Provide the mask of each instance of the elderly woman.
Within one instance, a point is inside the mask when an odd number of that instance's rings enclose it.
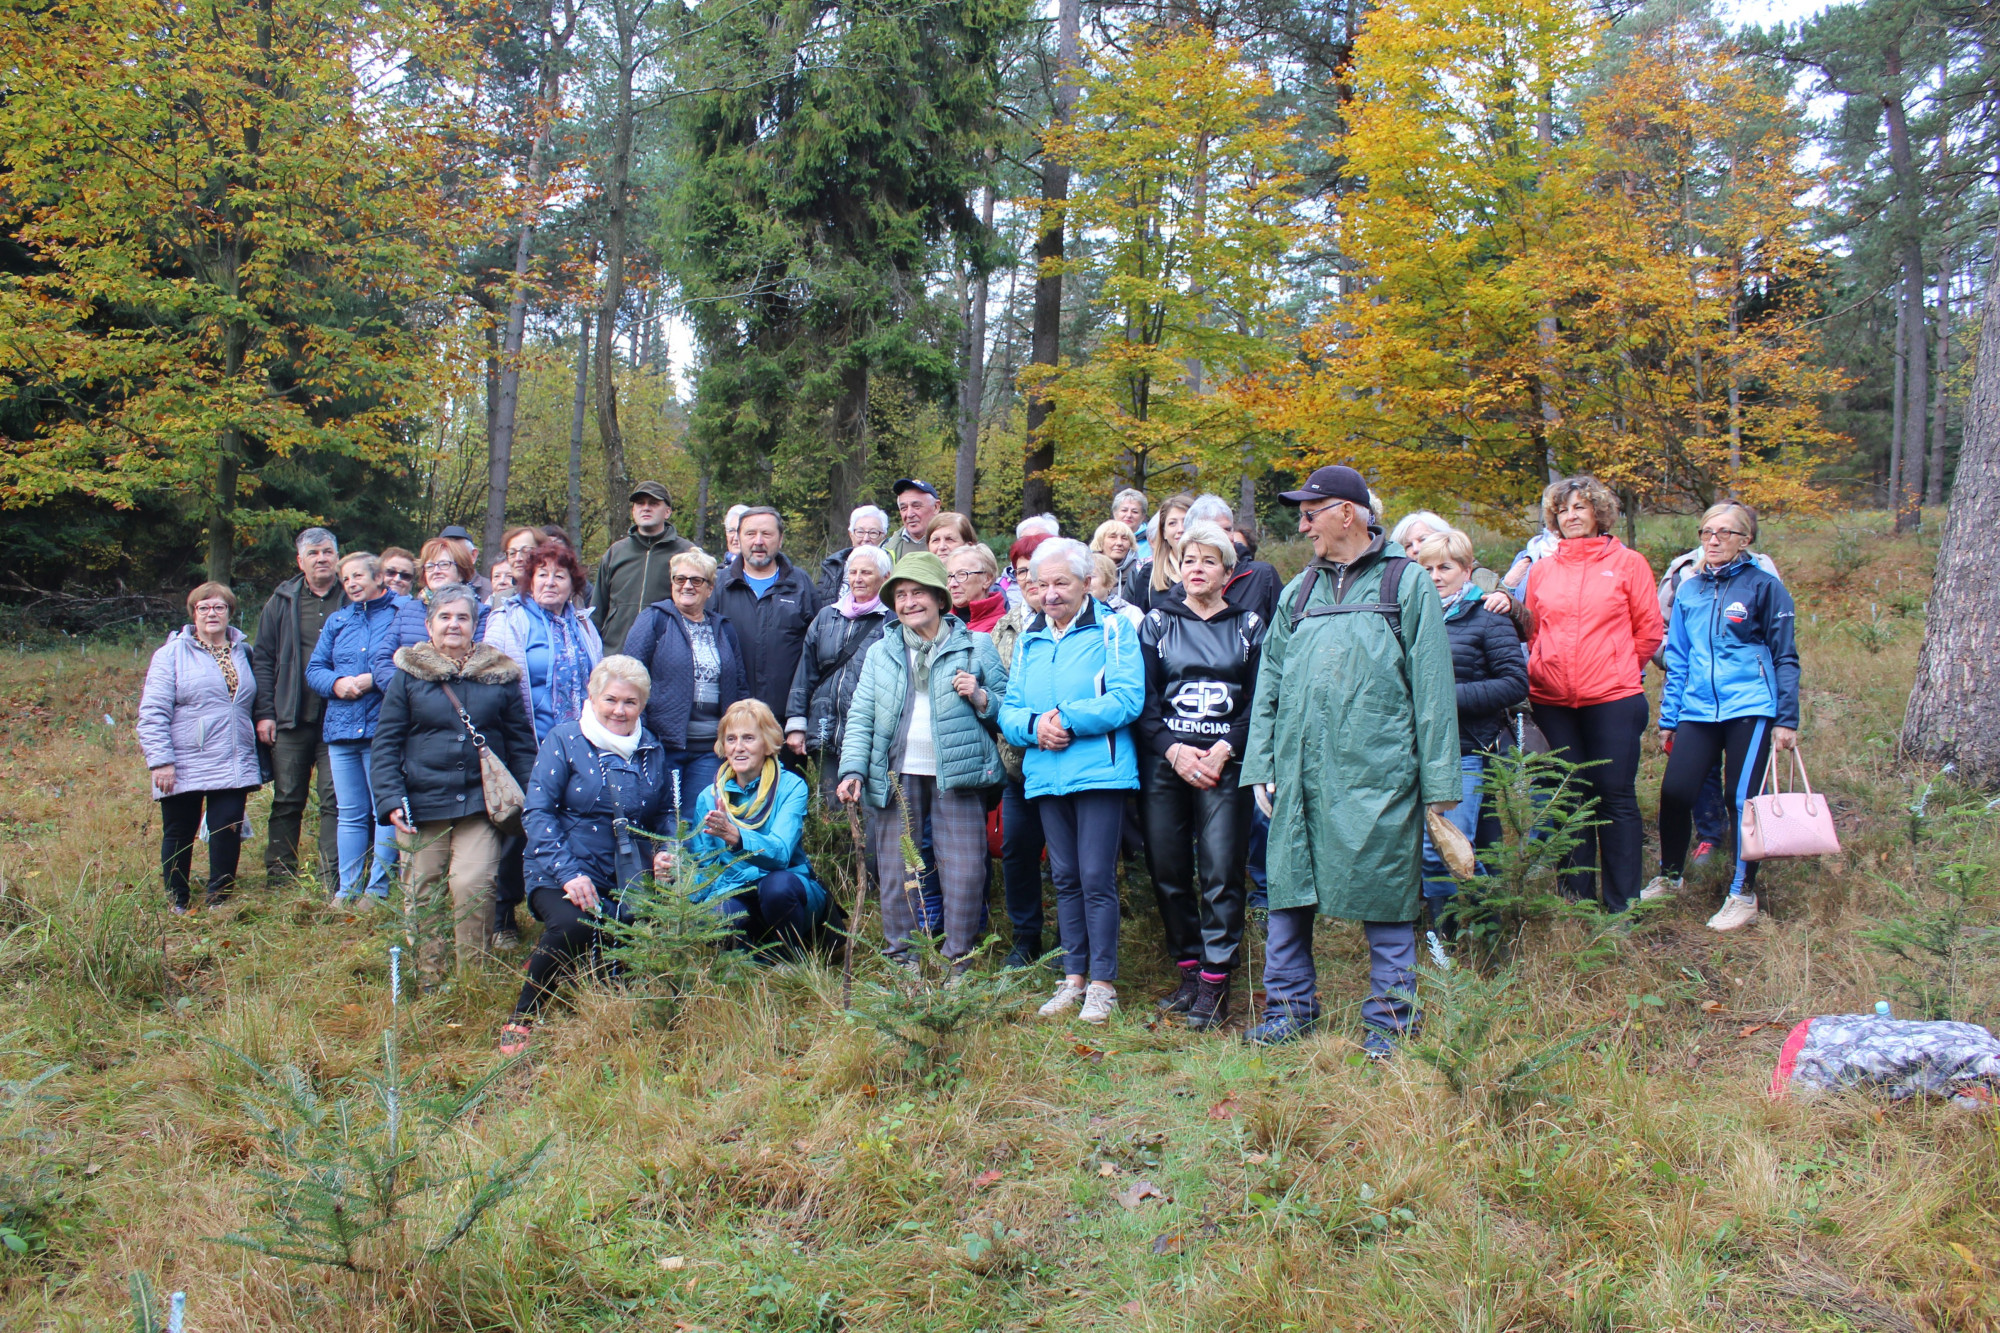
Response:
[[[1443,604],[1445,626],[1453,661],[1459,740],[1462,795],[1458,805],[1441,816],[1472,840],[1479,838],[1485,755],[1507,746],[1509,711],[1528,697],[1528,676],[1515,623],[1494,611],[1473,578],[1474,558],[1470,539],[1461,531],[1445,528],[1426,534],[1411,555],[1428,572]],[[1423,892],[1434,922],[1449,925],[1446,909],[1457,887],[1426,832],[1423,853]]]
[[[1643,668],[1663,636],[1652,571],[1644,558],[1609,534],[1619,512],[1613,492],[1593,477],[1578,475],[1551,484],[1543,494],[1543,521],[1562,536],[1553,555],[1534,564],[1522,598],[1532,619],[1528,671],[1535,719],[1554,752],[1586,767],[1580,776],[1600,821],[1570,858],[1566,891],[1574,898],[1590,897],[1601,866],[1603,906],[1611,913],[1623,912],[1641,891],[1644,832],[1636,795],[1636,772],[1649,709],[1643,690]]]
[[[447,588],[472,588],[477,599],[473,581],[476,570],[472,546],[463,540],[440,536],[423,544],[417,567],[418,592],[400,607],[393,635],[382,642],[372,663],[374,677],[385,684],[395,670],[394,654],[402,648],[421,644],[429,640],[428,608],[436,591]],[[490,606],[483,600],[476,602],[475,642],[484,637]]]
[[[1008,598],[996,585],[1000,571],[992,551],[982,543],[972,543],[957,548],[944,558],[951,598],[951,611],[972,631],[989,634],[1008,609]]]
[[[672,817],[663,749],[640,723],[650,690],[649,674],[635,658],[615,654],[596,664],[588,679],[588,703],[576,718],[557,723],[545,738],[527,788],[523,820],[526,836],[530,911],[545,927],[526,966],[526,978],[511,1020],[502,1027],[500,1053],[514,1056],[527,1046],[535,1018],[562,978],[597,940],[602,919],[630,920],[627,902],[649,867],[657,875],[667,874],[672,856],[642,835],[669,835]]]
[[[1021,637],[1000,720],[1005,739],[1024,749],[1025,797],[1038,805],[1057,902],[1065,976],[1040,1013],[1055,1018],[1082,1002],[1081,1020],[1104,1023],[1115,1006],[1120,908],[1116,879],[1126,797],[1139,786],[1136,754],[1129,731],[1144,704],[1144,665],[1131,624],[1088,596],[1092,554],[1078,541],[1057,538],[1038,547],[1030,558],[1042,611]]]
[[[1153,554],[1132,567],[1125,576],[1124,595],[1129,602],[1143,612],[1150,609],[1154,601],[1178,583],[1178,547],[1185,524],[1186,515],[1196,496],[1183,491],[1164,500],[1147,527],[1148,544]]]
[[[151,658],[137,715],[136,729],[162,819],[161,865],[171,909],[176,915],[187,913],[194,843],[206,808],[209,856],[206,904],[213,907],[227,899],[233,890],[248,795],[262,783],[252,709],[257,687],[244,634],[230,625],[238,601],[226,585],[205,581],[185,599],[191,623],[169,637]]]
[[[1163,1011],[1185,1013],[1190,1030],[1213,1030],[1228,1021],[1231,976],[1241,962],[1247,853],[1254,806],[1251,791],[1238,782],[1266,624],[1259,615],[1224,596],[1238,557],[1229,533],[1209,521],[1187,526],[1180,551],[1183,597],[1164,598],[1146,616],[1138,633],[1145,674],[1145,703],[1135,727],[1142,751],[1142,805],[1147,862],[1159,905],[1167,947],[1179,973],[1179,987],[1158,1005]]]
[[[830,918],[831,898],[815,878],[802,846],[809,791],[804,779],[780,767],[776,757],[782,740],[775,717],[759,699],[740,699],[730,705],[720,720],[716,749],[724,764],[694,798],[694,834],[687,844],[700,883],[691,900],[714,905],[736,925],[739,944],[773,958],[797,957]]]
[[[1110,518],[1125,525],[1128,531],[1134,535],[1136,557],[1140,560],[1149,559],[1152,555],[1151,546],[1141,534],[1145,532],[1147,523],[1147,498],[1142,490],[1127,488],[1114,495]]]
[[[1789,750],[1798,744],[1800,665],[1794,637],[1795,605],[1782,582],[1755,563],[1748,551],[1757,534],[1757,515],[1746,505],[1725,502],[1705,511],[1699,532],[1703,548],[1701,571],[1678,588],[1665,643],[1666,681],[1662,693],[1659,725],[1668,760],[1660,797],[1661,874],[1641,893],[1644,898],[1670,897],[1681,888],[1696,801],[1708,772],[1722,758],[1733,825],[1762,778],[1772,749]],[[1718,932],[1740,929],[1759,919],[1755,885],[1758,863],[1741,860],[1740,846],[1727,896],[1707,925]]]
[[[1115,613],[1124,617],[1136,627],[1142,621],[1142,613],[1120,594],[1121,582],[1117,567],[1109,556],[1093,551],[1092,558],[1093,572],[1089,586],[1090,595]]]
[[[796,754],[814,754],[821,760],[821,788],[826,806],[832,806],[850,703],[862,674],[864,656],[890,616],[880,593],[892,567],[887,551],[879,545],[860,545],[850,552],[839,599],[821,608],[806,633],[787,703],[787,744]]]
[[[718,567],[714,558],[697,549],[678,553],[670,561],[670,597],[642,609],[626,639],[622,651],[647,667],[654,685],[647,707],[647,725],[666,751],[671,795],[679,812],[690,808],[697,793],[714,781],[720,762],[717,741],[721,717],[729,705],[749,695],[749,679],[740,642],[727,617],[708,606]]]
[[[1480,592],[1487,610],[1509,616],[1514,620],[1521,640],[1530,636],[1530,625],[1526,611],[1519,601],[1503,587],[1499,573],[1481,565],[1472,557],[1469,580]],[[1419,510],[1406,515],[1395,524],[1389,540],[1401,546],[1408,557],[1414,559],[1423,543],[1432,536],[1458,531],[1435,512]]]
[[[576,720],[583,711],[588,681],[603,653],[600,634],[590,619],[577,613],[575,598],[586,576],[573,551],[565,544],[546,540],[527,551],[521,596],[489,616],[483,640],[502,651],[522,668],[521,691],[534,722],[537,739],[544,739],[560,724]]]
[[[898,618],[869,648],[852,702],[840,757],[838,797],[845,803],[865,799],[871,860],[882,895],[885,950],[893,960],[907,961],[909,937],[918,924],[921,903],[908,892],[903,850],[906,828],[916,842],[927,822],[941,884],[946,957],[965,960],[977,946],[985,909],[989,862],[983,792],[1003,783],[999,753],[988,728],[1009,685],[990,636],[970,631],[950,612],[950,595],[942,563],[933,555],[916,551],[899,561],[885,590]]]
[[[373,668],[394,631],[401,610],[412,600],[383,588],[380,558],[364,551],[346,555],[337,567],[349,604],[328,617],[306,668],[307,685],[328,701],[321,726],[329,754],[338,806],[339,880],[332,902],[339,904],[354,903],[364,890],[372,900],[387,900],[389,869],[397,860],[394,828],[377,822],[370,782],[372,744],[383,694]]]
[[[1132,528],[1119,520],[1113,519],[1099,524],[1089,544],[1091,551],[1108,556],[1122,574],[1138,560],[1136,539]]]
[[[960,547],[978,542],[975,526],[966,515],[947,511],[934,516],[926,527],[925,538],[926,549],[941,560]]]
[[[478,596],[463,584],[432,588],[427,614],[428,640],[396,651],[396,673],[385,686],[373,742],[370,776],[378,818],[392,823],[399,834],[407,894],[418,912],[432,907],[447,884],[458,966],[467,967],[487,950],[491,929],[491,900],[504,835],[487,815],[481,771],[480,748],[487,748],[525,789],[537,751],[533,725],[520,685],[521,668],[496,647],[476,641]],[[421,941],[416,962],[419,979],[427,983],[443,978],[447,946],[440,930],[431,932]]]
[[[414,598],[417,585],[416,573],[419,561],[417,554],[401,547],[393,546],[384,548],[379,558],[382,563],[382,581],[385,589],[401,596]]]
[[[816,586],[821,605],[830,605],[840,598],[844,589],[848,563],[856,549],[872,546],[881,547],[887,539],[890,525],[886,512],[874,505],[862,505],[851,511],[847,529],[848,546],[829,553],[823,560]]]

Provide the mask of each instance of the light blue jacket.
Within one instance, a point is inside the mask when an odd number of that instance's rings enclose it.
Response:
[[[372,740],[388,674],[375,674],[373,688],[354,700],[335,698],[334,684],[339,678],[375,672],[385,646],[393,654],[397,621],[403,607],[415,599],[386,591],[367,603],[349,603],[328,616],[306,668],[307,686],[327,700],[321,736],[328,742]]]
[[[828,894],[815,878],[803,849],[803,831],[810,790],[805,779],[781,768],[771,811],[758,830],[740,826],[742,843],[739,849],[706,832],[697,832],[686,844],[705,876],[714,875],[690,897],[697,904],[754,891],[761,880],[773,872],[789,870],[806,885],[809,909],[816,914],[825,910]],[[697,795],[692,816],[693,827],[700,830],[709,812],[716,808],[716,790],[711,782]],[[739,800],[748,795],[735,786],[734,776],[724,776]],[[725,764],[724,775],[731,773]]]
[[[1137,761],[1129,729],[1144,705],[1144,665],[1134,625],[1093,598],[1084,605],[1066,633],[1057,640],[1043,613],[1033,618],[1019,640],[999,718],[1004,738],[1024,750],[1025,795],[1030,799],[1095,790],[1138,788]],[[1062,750],[1042,750],[1035,741],[1035,723],[1052,708],[1074,739]]]
[[[1799,659],[1795,643],[1795,605],[1784,585],[1745,556],[1718,570],[1706,570],[1688,580],[1678,589],[1663,648],[1667,679],[1661,697],[1659,728],[1672,731],[1683,721],[1713,723],[1748,717],[1771,717],[1775,726],[1795,729],[1800,725]]]

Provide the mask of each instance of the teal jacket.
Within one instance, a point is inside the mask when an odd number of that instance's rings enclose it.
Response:
[[[690,898],[700,904],[753,891],[766,876],[779,871],[792,871],[806,886],[812,913],[824,912],[828,896],[813,874],[802,845],[809,790],[806,780],[781,767],[770,813],[759,829],[741,828],[742,846],[734,848],[720,838],[702,831],[696,833],[685,843],[706,881]],[[699,831],[709,812],[716,808],[716,789],[711,782],[696,796],[692,824]],[[744,795],[725,764],[722,772],[740,801]]]
[[[955,615],[946,615],[932,659],[930,678],[931,717],[940,788],[950,790],[987,788],[1001,785],[1005,777],[995,739],[989,728],[1009,687],[1009,678],[989,635],[968,630]],[[863,779],[866,804],[876,809],[888,807],[891,771],[900,765],[910,720],[909,658],[901,625],[892,619],[867,651],[846,719],[838,773]],[[972,673],[987,692],[987,706],[983,714],[956,693],[952,682],[960,669]]]
[[[1003,734],[1010,743],[1022,747],[1025,794],[1029,799],[1094,790],[1137,789],[1140,784],[1130,728],[1143,709],[1145,690],[1144,665],[1137,628],[1102,602],[1092,599],[1083,605],[1068,631],[1058,640],[1049,628],[1045,613],[1034,616],[1017,644],[1008,695],[999,713]],[[1074,738],[1064,750],[1043,750],[1035,743],[1035,721],[1052,708]]]

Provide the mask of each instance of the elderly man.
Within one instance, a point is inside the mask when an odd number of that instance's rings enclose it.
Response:
[[[1263,789],[1272,806],[1268,853],[1269,912],[1265,1020],[1245,1036],[1259,1045],[1289,1040],[1307,1032],[1320,1017],[1312,950],[1313,923],[1318,912],[1361,922],[1371,951],[1371,995],[1362,1008],[1368,1054],[1382,1060],[1420,1019],[1412,1004],[1425,804],[1447,811],[1461,798],[1454,671],[1441,604],[1431,581],[1405,557],[1385,555],[1386,538],[1373,520],[1366,483],[1354,469],[1335,466],[1315,470],[1303,488],[1280,497],[1300,510],[1299,529],[1311,539],[1315,556],[1284,589],[1263,652],[1240,783]]]
[[[783,521],[775,508],[751,507],[739,519],[739,559],[722,573],[709,604],[729,619],[743,651],[750,695],[771,707],[774,716],[784,716],[806,633],[821,606],[811,578],[782,555]]]
[[[816,587],[822,605],[838,601],[845,587],[847,562],[856,548],[869,546],[882,547],[889,535],[889,522],[884,510],[872,504],[858,507],[851,512],[847,530],[849,545],[830,553],[823,559]]]
[[[300,532],[294,544],[299,575],[278,585],[262,609],[251,658],[258,691],[252,708],[258,740],[271,748],[273,799],[268,822],[265,866],[268,881],[278,882],[295,878],[303,815],[312,783],[317,782],[320,814],[319,857],[321,885],[330,888],[337,883],[338,810],[329,749],[321,735],[326,700],[306,685],[306,670],[327,618],[344,606],[347,597],[337,578],[338,542],[330,531],[316,526]]]
[[[893,560],[899,561],[906,554],[928,550],[926,531],[930,522],[940,511],[938,492],[930,483],[916,478],[903,478],[895,481],[893,492],[902,527],[888,540],[887,547]]]
[[[627,536],[611,545],[600,562],[595,581],[593,599],[594,619],[602,638],[605,655],[621,653],[625,638],[642,609],[670,596],[670,566],[673,556],[693,548],[691,542],[679,535],[671,523],[672,507],[668,489],[659,481],[637,483],[629,495],[632,523]]]
[[[752,506],[739,503],[730,507],[725,513],[723,522],[725,545],[725,558],[722,564],[726,566],[736,564],[740,555],[739,543],[741,518]]]

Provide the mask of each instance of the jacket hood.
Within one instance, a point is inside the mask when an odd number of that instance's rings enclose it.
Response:
[[[1363,569],[1375,560],[1383,557],[1388,544],[1386,536],[1379,526],[1371,523],[1368,530],[1371,536],[1370,544],[1344,566],[1316,554],[1308,561],[1308,565],[1331,571]]]
[[[484,642],[476,644],[462,670],[427,641],[398,649],[394,656],[395,667],[415,678],[436,683],[460,678],[482,684],[510,684],[518,682],[521,673],[519,665],[498,649]]]
[[[207,651],[199,641],[193,624],[184,624],[180,629],[175,631],[169,636],[169,640],[186,639],[190,645],[202,651]],[[232,625],[227,628],[228,641],[232,648],[245,642],[247,637],[241,630]]]

